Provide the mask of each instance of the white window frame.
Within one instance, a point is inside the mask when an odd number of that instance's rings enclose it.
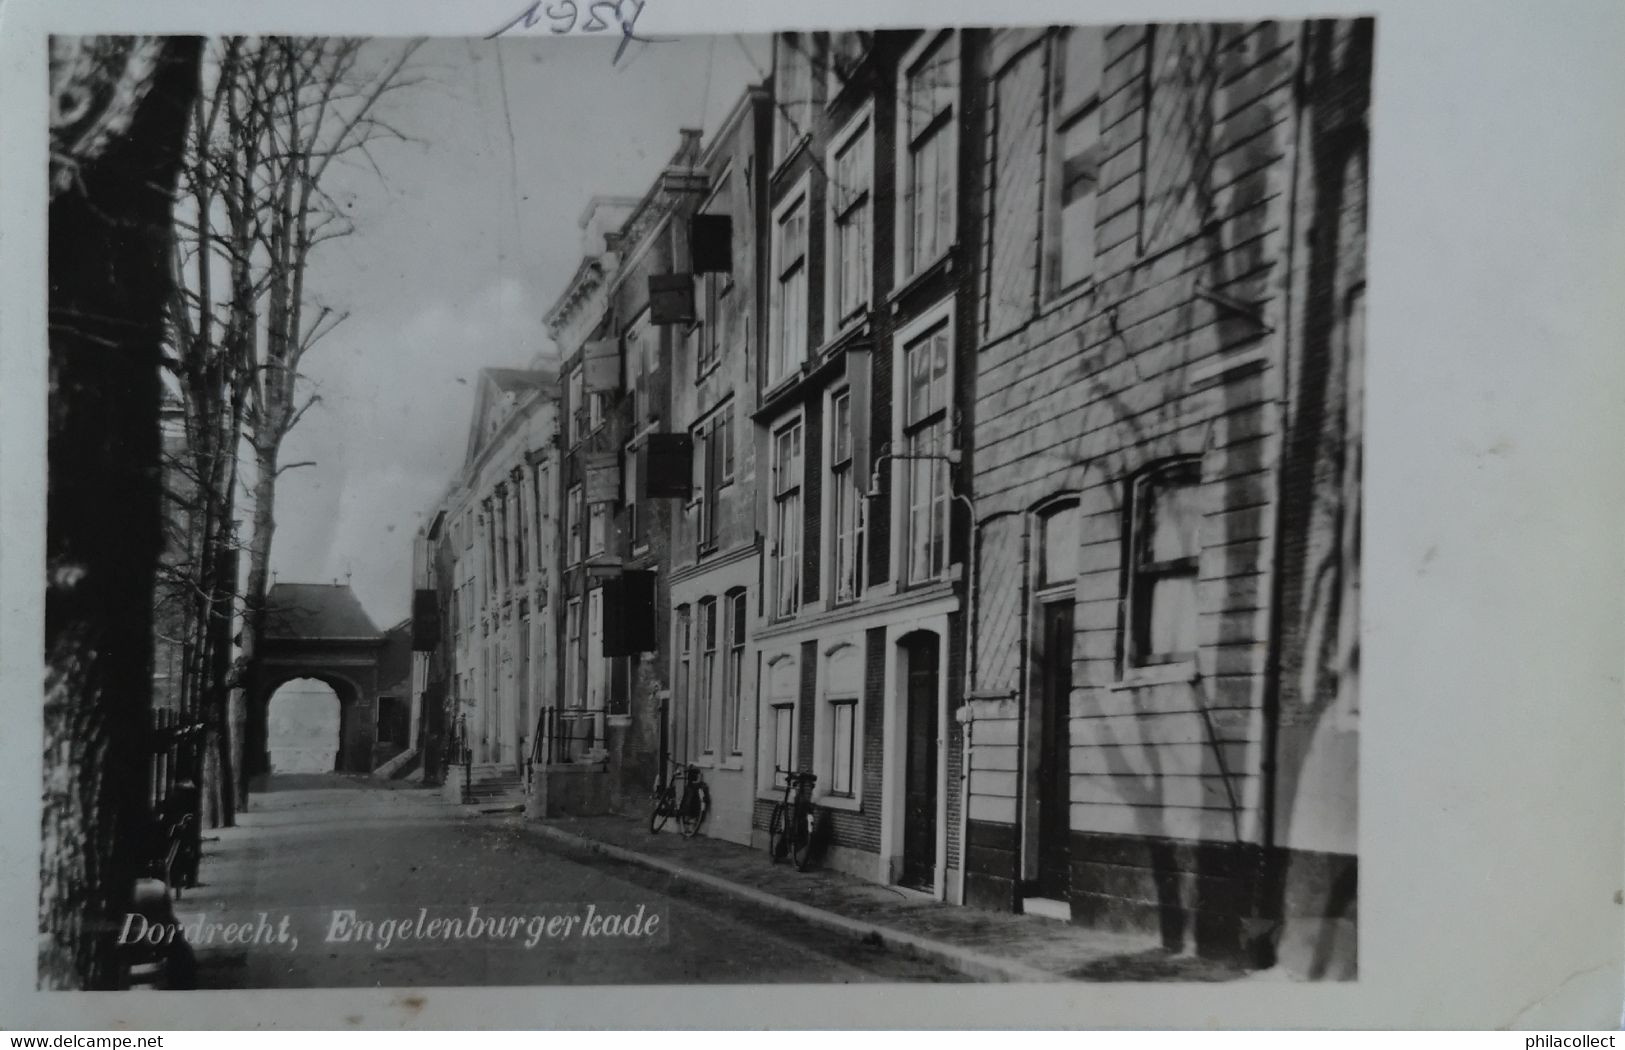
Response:
[[[696,291],[697,324],[694,346],[696,384],[717,369],[730,350],[722,341],[717,319],[736,284],[735,274],[729,271],[701,273]],[[726,214],[733,219],[733,203],[730,197],[734,168],[731,160],[716,179],[716,184],[699,209],[697,214],[719,214],[711,210],[719,199],[726,199],[729,206]],[[743,236],[742,224],[734,223],[734,237]]]
[[[946,325],[948,370],[945,393],[944,452],[956,448],[954,426],[957,365],[954,300],[950,298],[935,306],[895,333],[893,340],[893,358],[898,364],[893,370],[892,448],[907,453],[908,380],[907,347],[940,325]],[[891,485],[891,577],[901,588],[949,579],[957,569],[952,557],[952,520],[954,468],[945,462],[937,464],[946,474],[946,498],[944,535],[946,547],[942,573],[916,579],[910,573],[911,536],[909,532],[911,469],[920,461],[887,459]]]
[[[692,427],[690,431],[694,450],[694,476],[698,481],[693,490],[697,495],[689,504],[695,511],[695,549],[699,557],[709,556],[721,548],[723,537],[718,514],[724,489],[733,483],[735,469],[734,401],[731,395]],[[715,478],[711,473],[713,461],[715,465]]]
[[[763,653],[759,662],[758,705],[759,710],[757,791],[759,798],[782,799],[783,781],[775,771],[775,766],[794,771],[799,756],[800,658],[794,651],[780,651],[776,653]],[[778,763],[778,744],[777,721],[781,711],[787,713],[789,720],[789,736],[786,762]],[[790,696],[775,696],[772,692],[779,664],[788,664]]]
[[[772,619],[788,619],[798,614],[804,604],[803,547],[807,509],[805,475],[806,455],[804,418],[798,413],[785,418],[769,431],[770,485],[768,495],[770,507],[770,590]],[[779,449],[780,437],[793,429],[797,431],[796,475],[793,481],[781,486]],[[783,521],[780,507],[790,494],[793,488],[797,509],[793,539],[793,551],[784,550]],[[793,603],[787,603],[783,592],[784,576],[783,562],[788,553],[793,574],[796,594]]]
[[[717,738],[720,725],[717,715],[719,694],[718,685],[718,670],[721,665],[721,655],[727,652],[723,642],[722,599],[715,595],[707,595],[696,601],[696,686],[694,691],[697,735],[700,753],[710,758],[717,752]]]
[[[686,602],[677,606],[673,620],[673,628],[676,635],[673,646],[676,663],[673,680],[673,720],[680,716],[686,720],[692,717],[689,712],[692,690],[692,652],[693,606]],[[685,726],[682,740],[688,737]]]
[[[1091,118],[1097,121],[1096,140],[1091,148],[1099,158],[1102,152],[1105,128],[1098,126],[1104,101],[1104,84],[1097,83],[1095,94],[1062,114],[1060,110],[1065,82],[1064,60],[1068,35],[1075,32],[1099,34],[1102,65],[1098,80],[1103,81],[1105,55],[1104,26],[1072,26],[1053,31],[1046,39],[1047,55],[1044,86],[1046,117],[1041,221],[1040,280],[1041,302],[1046,305],[1089,286],[1095,279],[1099,262],[1093,239],[1094,229],[1090,229],[1090,265],[1087,272],[1066,284],[1061,283],[1064,208],[1062,178],[1066,158],[1061,154],[1062,137],[1074,126]],[[1099,220],[1100,188],[1097,169],[1096,184],[1092,192],[1095,200],[1094,222]]]
[[[610,526],[608,504],[596,502],[587,507],[587,533],[588,537],[587,557],[590,558],[607,553],[608,548],[608,537]]]
[[[572,447],[580,443],[586,432],[583,426],[585,418],[584,368],[579,362],[569,371],[567,392],[569,405],[568,434],[568,443]]]
[[[723,737],[719,749],[722,754],[733,757],[742,755],[742,717],[744,693],[743,682],[749,630],[749,593],[747,588],[741,587],[727,591],[722,597],[723,608],[720,614],[724,619],[725,631],[723,665],[724,685],[723,689],[722,722]],[[736,606],[741,615],[735,616]]]
[[[847,605],[860,600],[867,589],[867,502],[863,494],[869,480],[855,476],[856,466],[849,443],[848,456],[839,462],[836,457],[836,405],[843,397],[847,398],[850,412],[850,386],[843,385],[828,392],[825,398],[822,460],[825,480],[822,496],[822,509],[824,555],[821,559],[820,579],[825,607]],[[841,595],[842,569],[840,554],[843,528],[841,499],[843,480],[849,485],[848,492],[856,517],[852,534],[854,549],[854,578],[851,595]]]
[[[817,688],[818,699],[815,732],[815,772],[818,777],[817,794],[819,802],[832,808],[856,810],[862,802],[864,687],[866,653],[862,634],[837,640],[820,649]],[[838,711],[844,708],[851,711],[850,765],[848,791],[836,791],[835,774],[838,757]],[[855,675],[850,688],[836,689],[831,670],[836,660],[846,654],[843,658],[855,661]]]
[[[912,148],[905,109],[911,73],[939,39],[952,37],[942,45],[953,52],[954,80],[957,86],[964,68],[963,33],[950,29],[924,32],[907,51],[898,66],[896,93],[898,110],[895,135],[895,170],[897,179],[894,195],[894,233],[895,287],[899,289],[942,257],[957,242],[959,152],[958,125],[963,114],[957,111],[963,104],[962,92],[957,93],[945,126],[939,133],[947,136],[945,152],[949,160],[951,174],[948,221],[942,251],[928,259],[911,259],[910,203],[907,190],[912,181]]]
[[[862,312],[871,306],[874,300],[875,226],[874,104],[872,100],[863,105],[832,140],[825,154],[825,169],[831,180],[825,199],[825,333],[832,336],[861,320]],[[866,172],[867,187],[862,208],[867,253],[860,297],[843,312],[840,304],[841,272],[845,260],[840,257],[840,219],[836,209],[842,201],[833,180],[839,168],[838,159],[860,135],[867,141],[856,147],[862,151],[860,161]]]
[[[607,707],[610,674],[609,660],[600,653],[592,653],[591,643],[595,635],[602,644],[604,617],[603,586],[590,588],[587,595],[587,628],[585,634],[588,649],[585,655],[587,672],[586,689],[586,708],[592,711],[604,711]]]
[[[764,387],[771,388],[796,372],[807,359],[809,353],[811,222],[811,172],[805,174],[773,209],[771,231],[770,320],[768,335]],[[796,346],[788,346],[784,336],[786,325],[795,321],[785,307],[784,296],[787,283],[784,279],[783,232],[785,218],[799,207],[803,212],[804,242],[798,281],[801,287],[799,324],[795,326]]]
[[[584,491],[582,485],[578,484],[570,486],[567,494],[566,523],[566,538],[568,546],[568,564],[579,564],[585,557],[586,541],[584,515]]]
[[[1126,682],[1153,680],[1184,680],[1194,674],[1200,643],[1200,561],[1204,540],[1198,529],[1195,550],[1188,558],[1153,564],[1155,568],[1141,569],[1140,556],[1149,540],[1144,528],[1148,491],[1152,482],[1167,475],[1185,475],[1180,484],[1190,487],[1197,500],[1205,503],[1206,493],[1201,456],[1189,455],[1173,457],[1148,464],[1131,476],[1128,485],[1125,555],[1128,559],[1123,576],[1123,607],[1120,680]],[[1194,648],[1189,652],[1149,656],[1138,651],[1139,621],[1145,601],[1141,594],[1142,579],[1176,575],[1189,574],[1193,581],[1192,635]],[[1189,566],[1171,567],[1180,562],[1189,562]]]
[[[566,614],[566,629],[565,702],[563,706],[575,707],[584,706],[584,694],[581,680],[582,636],[582,598],[576,597],[567,601]]]

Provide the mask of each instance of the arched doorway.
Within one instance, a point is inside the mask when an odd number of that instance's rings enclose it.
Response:
[[[270,763],[269,772],[274,774],[335,772],[340,766],[342,712],[340,699],[333,687],[316,678],[297,678],[284,683],[274,691],[268,701],[267,720],[267,747]]]

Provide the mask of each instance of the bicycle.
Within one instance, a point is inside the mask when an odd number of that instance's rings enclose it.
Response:
[[[667,763],[675,768],[670,778],[658,780],[653,793],[655,804],[650,816],[650,833],[657,833],[671,817],[676,816],[682,837],[689,838],[696,834],[709,811],[709,789],[702,779],[699,768],[692,764],[683,764],[667,758]],[[682,786],[679,794],[679,782]]]
[[[769,845],[770,859],[775,862],[789,855],[798,871],[806,871],[812,859],[815,827],[817,812],[811,800],[811,792],[817,780],[816,774],[787,771],[775,767],[775,773],[784,776],[784,799],[776,803],[771,817],[769,829]]]

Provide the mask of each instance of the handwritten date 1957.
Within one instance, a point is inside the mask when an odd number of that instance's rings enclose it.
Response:
[[[546,18],[552,34],[599,33],[618,28],[623,38],[614,58],[619,59],[627,44],[633,40],[649,40],[634,34],[634,27],[645,6],[645,0],[586,0],[579,4],[574,0],[535,0],[507,23],[486,36],[486,40],[517,30],[532,30]]]

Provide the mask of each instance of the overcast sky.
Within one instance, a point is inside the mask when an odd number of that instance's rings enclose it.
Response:
[[[432,40],[413,61],[433,79],[394,98],[387,114],[414,142],[384,144],[375,154],[385,179],[359,167],[328,175],[336,197],[351,199],[357,233],[319,248],[308,280],[316,299],[351,313],[347,321],[306,356],[304,368],[322,399],[285,441],[281,462],[317,461],[282,475],[271,564],[281,581],[329,582],[353,572],[352,585],[380,629],[401,620],[409,611],[411,542],[425,512],[462,463],[477,371],[485,366],[522,366],[538,352],[553,352],[541,319],[577,266],[581,250],[578,219],[593,194],[642,194],[678,144],[679,127],[716,128],[746,85],[765,77],[770,58],[766,39],[724,36],[632,45],[614,66],[615,41],[607,38]]]

